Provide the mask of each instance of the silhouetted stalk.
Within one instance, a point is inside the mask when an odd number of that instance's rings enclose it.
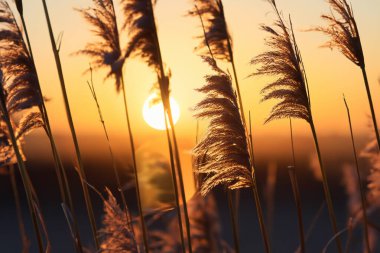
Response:
[[[369,85],[368,79],[365,66],[363,65],[361,68],[365,85],[370,108],[371,112],[372,119],[377,141],[378,145],[378,150],[380,153],[380,138],[376,116],[373,103]]]
[[[295,153],[294,144],[293,133],[292,120],[290,117],[290,126],[291,144],[292,154],[293,164],[294,165],[289,167],[289,174],[293,193],[297,210],[298,225],[299,227],[300,243],[301,247],[300,248],[302,253],[306,252],[305,238],[304,227],[302,211],[301,198],[300,194],[298,181],[296,171],[296,164]]]
[[[99,118],[102,125],[103,131],[107,141],[109,153],[111,158],[112,166],[118,189],[119,192],[121,196],[123,206],[125,210],[128,221],[129,222],[128,227],[130,227],[131,223],[131,218],[130,220],[128,209],[125,198],[122,188],[123,188],[121,182],[119,174],[117,168],[116,162],[113,151],[111,145],[108,133],[103,116],[97,96],[93,82],[92,68],[90,67],[91,76],[91,80],[88,84],[91,93],[94,100],[96,104]]]
[[[136,158],[135,146],[131,127],[127,103],[127,99],[126,94],[124,80],[123,76],[121,76],[121,81],[123,96],[124,105],[126,117],[129,136],[132,156],[133,167],[135,175],[134,180],[135,178],[136,192],[138,208],[142,230],[142,234],[144,246],[146,252],[149,252],[148,238],[146,225],[145,222],[142,205],[141,202],[141,196],[140,192],[138,174]]]
[[[178,189],[177,174],[175,169],[175,165],[173,152],[173,148],[171,143],[170,136],[169,127],[165,111],[164,113],[165,121],[166,134],[168,141],[169,152],[170,158],[171,175],[172,175],[173,186],[175,195],[175,199],[177,208],[177,214],[178,222],[180,233],[181,244],[183,253],[186,253],[186,249],[185,244],[183,227],[181,213],[180,197],[179,196]],[[187,200],[183,200],[184,203]]]
[[[40,253],[44,253],[43,239],[41,233],[38,222],[38,219],[35,208],[33,204],[33,194],[31,189],[31,185],[28,173],[24,162],[21,155],[15,135],[7,109],[4,95],[4,91],[2,85],[0,85],[0,105],[3,118],[6,124],[8,129],[11,142],[13,148],[15,153],[22,180],[26,194],[29,210],[31,217],[34,229],[38,244],[38,248]]]
[[[82,253],[83,251],[81,243],[80,236],[77,219],[74,210],[75,210],[73,202],[69,182],[68,184],[67,174],[65,170],[54,140],[47,111],[41,89],[39,80],[39,76],[37,72],[35,64],[32,50],[28,33],[23,14],[19,13],[21,18],[23,27],[30,56],[36,72],[37,83],[38,88],[37,92],[39,96],[41,102],[39,106],[40,111],[45,125],[44,129],[49,139],[54,160],[54,164],[57,176],[62,202],[68,205],[72,214],[73,222],[75,233],[76,239],[75,243],[76,249],[79,253]]]
[[[235,252],[238,253],[240,252],[239,232],[239,227],[237,223],[235,210],[234,207],[231,191],[230,189],[226,189],[227,194],[228,206],[230,213],[231,220],[232,224],[233,237],[234,241]]]
[[[343,253],[343,250],[340,238],[340,236],[338,228],[334,210],[332,199],[328,183],[327,174],[325,167],[324,167],[321,154],[318,140],[315,128],[312,117],[311,116],[310,125],[311,129],[316,149],[321,170],[322,177],[322,181],[325,197],[329,214],[330,220],[334,235],[334,240],[335,238],[337,248],[340,253]]]
[[[57,47],[54,36],[48,11],[46,3],[46,0],[42,0],[45,15],[48,27],[49,35],[58,73],[66,112],[67,118],[69,125],[75,149],[78,164],[79,168],[79,172],[81,176],[87,182],[86,178],[80,151],[79,144],[77,138],[69,104],[63,72],[59,54],[59,50]],[[99,242],[97,236],[96,220],[95,219],[92,205],[88,189],[88,186],[81,181],[85,201],[87,210],[95,244],[97,249],[99,248]]]
[[[253,150],[253,146],[252,129],[251,115],[249,112],[249,137],[250,151],[251,163],[252,169],[251,167],[252,179],[253,183],[251,188],[253,193],[259,223],[260,227],[261,234],[263,239],[265,250],[266,253],[270,253],[271,252],[270,243],[264,219],[264,217],[261,205],[260,197],[258,192],[257,185],[256,175],[254,169],[255,167],[253,158],[254,156]]]
[[[12,164],[7,167],[9,167],[9,171],[12,188],[13,193],[15,201],[17,219],[18,219],[19,230],[20,234],[20,238],[22,242],[22,252],[25,253],[29,252],[30,242],[27,234],[25,229],[25,225],[23,220],[21,204],[19,191],[18,190],[16,178],[15,173],[15,169],[13,164]]]
[[[361,177],[359,169],[359,165],[357,155],[356,147],[353,132],[351,116],[349,107],[345,98],[344,96],[344,101],[347,112],[348,119],[350,131],[351,140],[352,144],[356,170],[358,182],[358,185],[360,193],[361,201],[363,212],[363,226],[365,243],[367,248],[367,253],[371,253],[369,238],[368,225],[368,221],[366,204],[366,200],[365,195],[362,189],[363,189]]]
[[[173,145],[174,149],[174,156],[177,167],[178,176],[180,189],[183,200],[183,204],[185,221],[188,243],[188,248],[190,253],[192,253],[190,225],[187,207],[185,190],[184,189],[184,185],[181,165],[179,153],[175,131],[174,121],[173,120],[170,103],[169,96],[164,89],[164,85],[160,84],[160,93],[164,108],[166,113],[167,113],[167,117],[169,121],[169,125],[171,129]],[[156,44],[158,60],[159,62],[160,68],[159,72],[162,80],[166,78],[160,47],[155,21],[153,6],[151,0],[149,1],[154,28],[155,33],[154,34],[154,39]]]

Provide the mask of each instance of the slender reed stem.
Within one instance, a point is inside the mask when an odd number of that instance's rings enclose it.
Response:
[[[30,242],[28,236],[26,232],[24,221],[23,222],[22,210],[19,191],[17,185],[16,177],[15,173],[15,169],[13,164],[12,164],[8,166],[9,168],[10,177],[12,188],[13,193],[15,201],[16,211],[16,213],[18,221],[20,236],[22,243],[22,252],[25,253],[29,252]]]
[[[185,221],[187,235],[188,241],[188,247],[189,253],[192,253],[191,236],[190,229],[190,225],[187,207],[186,198],[184,187],[181,164],[180,159],[176,136],[175,132],[175,128],[169,101],[169,96],[164,89],[163,85],[161,83],[160,88],[161,97],[166,114],[167,112],[167,117],[169,121],[169,125],[171,129],[172,138],[174,150],[174,156],[177,168],[180,190],[183,200],[183,205]],[[158,37],[157,30],[155,22],[153,22],[155,34],[154,32],[154,38],[157,50],[157,54],[160,67],[159,72],[162,79],[164,79],[166,75],[164,69],[164,67],[161,53],[159,40]],[[152,20],[154,21],[155,19],[153,7],[151,0],[149,2],[151,10]]]
[[[293,133],[292,120],[290,117],[290,126],[291,144],[292,154],[293,164],[294,165],[289,167],[289,174],[291,182],[294,197],[297,210],[297,214],[299,230],[301,250],[301,253],[305,253],[306,251],[305,236],[303,218],[302,209],[301,198],[300,194],[298,181],[296,171],[296,162],[295,155],[294,142]]]
[[[147,230],[144,217],[143,210],[141,202],[141,196],[140,191],[138,174],[136,156],[134,140],[130,122],[129,114],[128,110],[126,93],[125,89],[125,85],[123,75],[121,78],[124,105],[126,117],[129,136],[132,156],[133,168],[135,175],[134,180],[135,178],[136,192],[138,208],[142,230],[143,241],[145,249],[147,253],[149,252],[149,248]]]
[[[31,189],[31,185],[28,173],[24,162],[21,155],[12,125],[6,106],[3,87],[0,87],[0,105],[2,113],[3,118],[7,126],[10,135],[11,143],[15,153],[21,176],[26,194],[29,210],[34,228],[35,234],[37,239],[39,252],[42,253],[44,252],[43,240],[42,237],[38,222],[38,218],[36,212],[36,210],[33,204],[33,194]]]
[[[373,125],[375,132],[378,145],[378,152],[380,152],[380,138],[377,121],[375,111],[371,94],[368,80],[367,73],[365,67],[366,66],[361,66],[361,68],[365,85],[370,108],[371,112],[372,119],[373,121]]]
[[[233,235],[234,241],[235,251],[236,253],[240,253],[239,231],[239,227],[237,223],[236,216],[237,218],[235,211],[232,196],[231,190],[227,189],[226,188],[227,193],[228,207],[229,207],[232,224]]]
[[[81,176],[87,182],[86,178],[80,151],[78,140],[76,134],[69,103],[66,88],[62,67],[59,54],[59,50],[57,47],[54,36],[50,19],[46,3],[46,0],[42,0],[45,15],[48,27],[49,35],[58,73],[66,112],[67,118],[69,125],[75,149],[78,164],[79,168],[79,172]],[[99,247],[99,242],[97,237],[97,233],[96,222],[90,197],[89,193],[88,186],[81,181],[85,201],[89,219],[95,243],[97,250]]]
[[[83,249],[81,243],[80,234],[79,232],[77,218],[74,211],[75,210],[73,202],[69,183],[68,182],[66,170],[65,170],[61,159],[56,145],[53,136],[47,111],[42,93],[42,90],[40,85],[39,78],[35,64],[27,27],[23,14],[19,13],[21,18],[22,24],[28,47],[27,51],[29,52],[36,74],[38,88],[37,92],[39,96],[41,102],[39,106],[40,111],[44,122],[44,128],[47,135],[48,136],[52,151],[54,160],[54,164],[57,176],[62,202],[69,206],[72,215],[73,221],[73,225],[75,232],[75,246],[78,253],[82,253]]]
[[[257,187],[257,183],[255,171],[253,146],[252,127],[251,114],[249,111],[249,137],[250,151],[251,163],[252,169],[251,167],[252,175],[252,183],[253,181],[252,188],[253,194],[257,212],[258,219],[259,221],[260,229],[263,240],[266,253],[270,253],[271,251],[270,245],[270,241],[268,236],[267,229],[265,224],[263,212],[262,210],[260,198]]]
[[[358,182],[359,191],[360,193],[361,201],[363,212],[363,224],[364,236],[367,249],[367,253],[371,253],[369,238],[368,225],[368,221],[366,204],[366,200],[365,195],[363,190],[362,181],[360,173],[355,142],[353,132],[351,116],[349,107],[345,98],[346,97],[343,97],[345,105],[347,112],[348,119],[350,131],[351,140],[352,144],[356,170]]]
[[[111,159],[112,163],[112,166],[118,189],[119,192],[121,197],[123,206],[126,213],[126,216],[128,220],[128,226],[131,230],[132,227],[130,225],[131,219],[130,219],[127,205],[125,197],[122,188],[122,186],[119,174],[117,168],[116,162],[113,151],[111,145],[109,136],[105,123],[101,109],[97,96],[94,85],[93,81],[92,68],[90,67],[91,76],[91,80],[88,84],[91,93],[94,100],[96,104],[99,118],[102,125],[103,131],[106,138]]]
[[[169,128],[168,121],[166,117],[166,113],[164,112],[165,121],[166,133],[168,141],[169,152],[170,158],[170,162],[171,172],[176,203],[177,209],[177,215],[180,233],[181,244],[183,253],[187,252],[186,251],[186,247],[185,244],[183,227],[181,215],[181,210],[180,199],[179,195],[178,188],[177,174],[175,169],[175,165],[173,152],[173,148],[171,142]]]
[[[328,183],[327,174],[325,167],[324,167],[321,154],[318,140],[313,120],[311,117],[310,124],[317,153],[320,166],[321,170],[323,187],[329,214],[331,224],[334,235],[334,240],[335,238],[337,248],[339,253],[343,253],[343,250],[340,237],[335,214],[331,195]]]

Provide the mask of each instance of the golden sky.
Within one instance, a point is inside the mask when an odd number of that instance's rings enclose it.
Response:
[[[321,34],[302,31],[312,26],[323,25],[320,15],[329,11],[328,6],[324,0],[277,0],[279,7],[286,17],[291,14],[299,46],[304,59],[309,81],[314,117],[318,132],[324,135],[348,135],[346,115],[341,94],[345,93],[351,108],[355,132],[369,134],[368,123],[369,108],[360,70],[337,51],[318,48],[327,39]],[[199,42],[195,37],[202,34],[198,19],[184,16],[192,6],[191,0],[159,0],[156,9],[156,14],[163,59],[172,72],[171,86],[173,95],[180,105],[182,114],[177,126],[177,130],[181,145],[185,151],[190,149],[195,138],[196,123],[190,110],[201,98],[194,89],[204,84],[203,77],[209,69],[194,52],[194,48]],[[233,37],[236,62],[246,112],[252,109],[254,136],[275,136],[288,134],[288,122],[285,120],[262,125],[269,113],[272,103],[261,103],[259,92],[267,80],[263,78],[246,78],[255,68],[249,65],[250,59],[265,50],[264,41],[265,34],[258,28],[261,23],[271,24],[274,18],[270,5],[262,0],[224,0],[225,9],[230,31]],[[55,33],[64,32],[61,54],[64,72],[75,125],[79,135],[102,135],[102,129],[98,119],[96,107],[86,84],[89,76],[83,75],[83,71],[88,67],[89,58],[70,55],[74,52],[84,47],[87,42],[98,39],[91,34],[88,26],[73,8],[91,6],[91,0],[47,0]],[[25,14],[44,95],[53,100],[47,104],[54,133],[61,135],[67,134],[68,130],[54,61],[47,32],[41,1],[25,1]],[[375,109],[380,107],[380,89],[378,81],[380,74],[380,2],[373,0],[351,0],[361,34]],[[163,133],[152,129],[144,122],[142,115],[142,107],[155,80],[153,73],[141,60],[137,59],[127,62],[124,71],[131,114],[131,121],[138,148],[147,144],[148,137],[151,143],[162,138]],[[117,95],[112,81],[103,82],[104,70],[94,74],[95,85],[104,114],[105,120],[113,139],[120,138],[127,143],[125,121],[121,94]],[[310,133],[305,123],[297,121],[295,130],[301,135]],[[119,12],[120,25],[123,20],[122,12]],[[127,35],[123,32],[123,42],[127,41]],[[201,130],[207,125],[202,123]]]

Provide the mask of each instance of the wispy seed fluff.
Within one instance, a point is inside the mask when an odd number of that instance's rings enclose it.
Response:
[[[198,163],[195,169],[196,173],[203,174],[203,180],[200,189],[202,195],[205,195],[218,185],[222,185],[230,189],[238,189],[252,186],[251,166],[249,156],[245,131],[239,111],[237,99],[233,90],[231,76],[218,67],[214,59],[207,57],[203,57],[204,61],[209,64],[215,73],[205,77],[207,83],[201,88],[197,90],[207,96],[195,106],[195,117],[202,119],[209,119],[210,121],[207,134],[194,149],[195,159],[202,162]],[[204,153],[207,153],[207,158],[204,159]]]

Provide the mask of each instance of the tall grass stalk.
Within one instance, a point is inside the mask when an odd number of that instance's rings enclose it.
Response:
[[[259,193],[257,188],[258,188],[256,176],[254,169],[255,168],[253,164],[254,163],[253,156],[254,158],[253,147],[252,125],[251,116],[251,115],[249,112],[249,135],[250,155],[252,163],[252,167],[251,170],[253,183],[251,189],[252,187],[252,190],[256,207],[257,214],[259,222],[261,233],[263,240],[266,253],[271,253],[270,240],[268,235],[268,231],[266,226],[262,208],[261,206],[261,202]]]
[[[178,190],[178,184],[177,175],[175,167],[175,166],[172,143],[170,138],[169,125],[166,115],[165,111],[164,113],[165,121],[165,126],[166,130],[165,130],[168,141],[169,155],[171,172],[173,185],[175,195],[175,199],[177,208],[177,216],[179,228],[181,244],[182,249],[183,253],[187,252],[186,251],[185,241],[184,236],[184,232],[181,211],[181,207],[180,196]],[[184,202],[187,200],[183,199],[181,200]],[[191,240],[191,238],[188,239]]]
[[[363,216],[363,222],[364,238],[367,249],[367,253],[371,253],[370,242],[369,237],[368,226],[367,207],[365,194],[363,190],[362,180],[361,177],[360,173],[358,160],[356,147],[354,137],[352,123],[350,111],[348,104],[345,97],[343,97],[343,98],[347,113],[351,139],[355,164],[356,171],[361,202],[362,206]]]
[[[78,141],[72,117],[71,111],[67,94],[65,82],[59,53],[59,47],[57,47],[56,41],[54,35],[46,2],[46,0],[42,0],[45,15],[49,33],[52,49],[54,56],[59,77],[62,94],[63,96],[65,109],[75,149],[80,174],[86,181],[86,177]],[[85,202],[90,223],[96,248],[99,249],[99,242],[97,236],[97,230],[96,221],[90,196],[88,186],[81,181]]]
[[[294,197],[297,210],[297,216],[299,229],[300,243],[301,248],[300,246],[301,253],[305,253],[306,251],[306,245],[303,218],[301,199],[301,198],[298,181],[296,170],[296,164],[295,153],[294,144],[293,131],[292,120],[291,118],[289,119],[290,125],[291,147],[292,153],[292,162],[293,162],[292,166],[289,166],[289,175],[292,187],[292,189]]]
[[[21,205],[20,196],[17,184],[14,165],[12,164],[8,166],[9,174],[11,182],[13,194],[14,196],[16,209],[16,213],[18,221],[20,236],[20,237],[22,244],[22,252],[25,253],[29,253],[30,241],[26,232],[25,226],[22,213],[22,209]]]
[[[68,182],[66,170],[65,170],[61,159],[56,145],[51,128],[48,113],[45,104],[44,98],[42,94],[42,90],[40,85],[39,78],[36,68],[30,41],[28,31],[25,20],[23,10],[22,4],[22,0],[17,0],[16,3],[17,7],[22,23],[22,25],[28,47],[29,48],[24,50],[29,54],[32,63],[34,67],[36,79],[37,79],[37,93],[40,99],[40,103],[38,106],[40,111],[45,125],[44,129],[49,139],[50,144],[53,155],[54,163],[55,168],[57,177],[62,201],[69,207],[72,215],[73,221],[73,225],[75,236],[75,245],[76,249],[79,253],[83,252],[81,242],[78,226],[77,218],[74,211],[74,206],[71,193],[70,186],[69,182]],[[21,29],[17,26],[20,34],[21,34]]]
[[[32,188],[28,173],[20,151],[18,145],[17,141],[8,112],[6,105],[3,85],[1,82],[0,87],[0,107],[2,114],[2,116],[7,126],[12,146],[14,150],[16,157],[21,176],[24,187],[26,194],[28,206],[34,229],[35,235],[37,240],[39,252],[44,253],[43,239],[42,236],[38,221],[37,211],[33,203],[34,199],[31,187]]]
[[[338,251],[342,253],[343,251],[338,228],[331,195],[328,183],[327,172],[323,164],[319,143],[312,114],[308,82],[300,51],[296,41],[291,21],[289,27],[285,22],[277,7],[275,0],[267,0],[272,6],[277,18],[273,27],[262,24],[262,29],[270,35],[265,44],[271,49],[259,55],[250,62],[261,67],[252,75],[272,76],[277,78],[262,89],[263,97],[263,101],[275,99],[281,101],[274,106],[270,115],[267,119],[266,123],[273,120],[293,117],[303,119],[310,125],[319,162],[322,174],[322,180],[325,197],[328,208],[330,220]]]
[[[233,236],[235,251],[236,253],[240,253],[240,249],[239,232],[239,228],[237,219],[236,210],[234,206],[232,194],[230,189],[226,189],[227,195],[228,206],[230,213],[232,224]]]
[[[134,140],[130,123],[129,113],[128,110],[126,92],[125,87],[124,80],[123,76],[121,76],[122,88],[124,105],[129,135],[131,148],[132,159],[135,176],[134,176],[136,188],[136,194],[139,212],[141,225],[142,229],[143,241],[146,253],[147,252],[149,252],[148,234],[145,222],[142,205],[141,201],[140,186],[139,182],[137,166],[136,155]]]

